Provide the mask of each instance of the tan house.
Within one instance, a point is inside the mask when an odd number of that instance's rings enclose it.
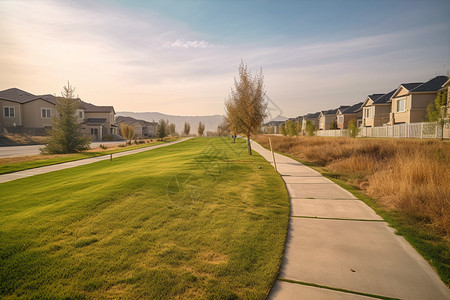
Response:
[[[301,132],[304,136],[306,133],[306,125],[309,120],[314,126],[315,130],[319,129],[318,128],[320,112],[315,112],[317,113],[310,113],[302,117],[302,127]]]
[[[89,137],[93,140],[101,140],[109,138],[110,140],[115,135],[119,135],[118,127],[115,123],[115,111],[113,106],[97,106],[87,102],[81,101],[82,107],[76,111],[79,118],[81,125],[81,133],[85,136]]]
[[[51,127],[52,123],[52,117],[56,115],[55,97],[51,95],[35,95],[16,88],[12,88],[6,90],[0,91],[0,106],[1,110],[0,119],[0,132],[2,133],[6,130],[12,133],[25,133],[39,135],[45,135],[46,129]]]
[[[321,111],[318,120],[318,130],[327,130],[332,129],[332,125],[335,120],[336,122],[336,116],[338,109],[344,110],[350,107],[351,106],[341,106],[340,108],[325,111]]]
[[[394,93],[390,100],[391,105],[390,124],[411,123],[423,122],[426,118],[426,109],[430,102],[432,102],[436,97],[437,93],[448,80],[448,76],[437,76],[432,79],[424,83],[418,85],[412,84],[411,85],[405,84],[400,85]]]
[[[337,119],[337,125],[338,129],[346,129],[348,128],[348,124],[351,119],[356,120],[356,123],[358,127],[359,127],[361,123],[362,113],[361,107],[363,103],[364,102],[360,102],[358,103],[353,105],[347,108],[338,108],[336,115]]]
[[[369,95],[363,104],[362,109],[362,127],[375,127],[382,126],[389,123],[391,110],[391,104],[389,103],[390,99],[396,90],[394,90],[385,94],[377,94]]]
[[[156,136],[156,132],[157,124],[156,122],[150,122],[133,118],[132,117],[118,116],[115,120],[116,124],[119,124],[124,123],[130,125],[134,127],[135,137],[135,138],[139,139],[144,138],[151,138]]]
[[[56,107],[57,97],[50,95],[35,95],[16,88],[12,88],[0,92],[0,106],[1,110],[0,121],[0,133],[4,132],[37,135],[45,135],[47,129],[50,129],[52,125],[52,118],[57,115]],[[76,112],[81,124],[81,133],[86,136],[90,137],[94,140],[102,140],[103,136],[117,134],[117,127],[114,122],[114,118],[115,112],[113,106],[97,106],[82,101],[82,106]]]

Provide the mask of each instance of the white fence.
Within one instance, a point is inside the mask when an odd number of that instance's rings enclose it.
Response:
[[[432,122],[427,122],[423,123],[415,123],[390,125],[379,127],[362,127],[357,137],[381,137],[404,138],[442,138],[442,128],[439,124]],[[316,132],[316,136],[338,137],[345,136],[349,136],[348,130],[344,129],[345,130],[321,130]],[[450,128],[444,127],[443,137],[447,139],[450,138]]]

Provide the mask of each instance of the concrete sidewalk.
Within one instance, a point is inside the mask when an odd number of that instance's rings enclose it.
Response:
[[[46,173],[75,167],[84,165],[96,162],[110,159],[110,154],[107,155],[90,158],[64,163],[42,167],[30,169],[22,171],[0,175],[0,183],[6,182],[27,177]],[[113,159],[124,156],[143,152],[158,148],[167,146],[182,142],[187,140],[191,138],[185,138],[175,141],[148,147],[132,150],[116,153],[112,154]]]
[[[403,237],[399,236],[370,208],[351,194],[317,172],[283,155],[275,154],[277,168],[285,182],[291,198],[291,213],[285,252],[279,276],[270,294],[269,299],[370,299],[383,297],[405,299],[450,299],[450,292],[431,267],[412,247]],[[252,141],[252,148],[273,164],[271,152]]]

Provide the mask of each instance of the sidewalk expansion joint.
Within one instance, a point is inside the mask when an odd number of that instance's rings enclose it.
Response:
[[[322,217],[304,216],[292,216],[290,217],[297,218],[313,219],[324,220],[333,220],[350,221],[354,221],[373,222],[386,222],[385,220],[381,220],[365,219],[358,219],[344,218],[340,218]]]
[[[300,281],[282,278],[278,278],[278,280],[286,282],[291,283],[308,286],[325,289],[347,293],[365,296],[378,299],[394,300],[398,300],[400,298],[393,298],[379,295],[362,292],[355,291],[339,288],[332,287],[318,284]]]

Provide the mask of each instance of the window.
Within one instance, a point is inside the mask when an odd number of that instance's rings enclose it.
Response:
[[[338,117],[338,122],[341,123],[343,122],[343,117],[344,116],[340,115]]]
[[[406,98],[402,98],[398,100],[397,101],[397,112],[402,112],[406,111]]]
[[[44,118],[51,118],[51,109],[49,108],[41,108],[41,117]]]
[[[84,119],[84,111],[80,109],[78,109],[77,112],[77,116],[80,120]]]
[[[15,108],[13,107],[4,107],[3,110],[4,117],[8,117],[11,118],[15,117]]]
[[[373,118],[373,114],[374,108],[372,107],[367,107],[369,108],[365,108],[365,117],[368,118]]]

